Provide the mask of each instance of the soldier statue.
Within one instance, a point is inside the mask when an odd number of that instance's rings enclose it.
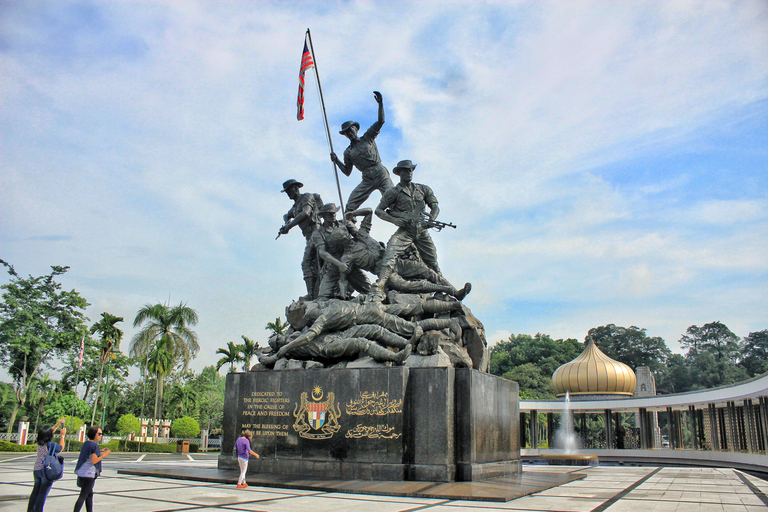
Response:
[[[309,193],[300,193],[299,189],[304,185],[293,178],[283,182],[283,188],[281,192],[286,193],[289,198],[295,202],[292,208],[283,216],[284,224],[279,230],[278,237],[289,232],[295,225],[299,226],[306,240],[306,244],[301,266],[307,292],[306,298],[312,300],[316,295],[316,288],[318,273],[316,251],[311,241],[311,237],[318,223],[317,212],[323,204],[319,194]]]
[[[354,166],[362,172],[362,182],[353,190],[348,199],[346,207],[347,212],[355,211],[368,199],[374,190],[379,190],[382,194],[393,185],[388,172],[382,163],[375,140],[385,120],[382,96],[380,92],[374,90],[374,94],[378,107],[378,120],[372,124],[362,137],[358,136],[361,124],[351,121],[344,122],[339,133],[345,136],[350,140],[350,144],[344,152],[344,158],[343,163],[335,153],[331,153],[331,159],[341,170],[346,176],[350,176]]]
[[[416,165],[410,160],[401,160],[392,171],[401,178],[399,184],[385,192],[375,212],[377,216],[384,220],[399,226],[388,242],[385,253],[380,264],[381,269],[372,300],[381,300],[385,284],[393,270],[397,256],[414,244],[422,261],[437,274],[441,274],[437,261],[436,249],[428,230],[439,213],[438,202],[431,188],[425,185],[412,182],[412,176]],[[424,211],[427,206],[430,210],[429,215]]]

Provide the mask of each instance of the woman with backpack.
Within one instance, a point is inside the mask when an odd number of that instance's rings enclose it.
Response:
[[[38,432],[37,441],[37,455],[33,469],[34,485],[28,504],[27,512],[43,512],[45,501],[52,485],[53,481],[48,480],[45,475],[43,460],[51,451],[55,457],[64,448],[65,440],[66,428],[63,428],[64,422],[63,418],[56,423],[54,427],[41,427]],[[61,427],[59,443],[52,442],[53,434]]]
[[[106,448],[102,454],[98,443],[101,442],[103,434],[102,428],[98,426],[91,426],[88,430],[86,434],[89,440],[84,443],[81,449],[75,471],[78,477],[77,484],[81,490],[74,507],[74,512],[79,512],[85,502],[87,512],[92,512],[93,508],[92,498],[95,480],[101,472],[101,460],[110,454],[110,450]]]

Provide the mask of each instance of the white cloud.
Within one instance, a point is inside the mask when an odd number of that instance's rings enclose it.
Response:
[[[684,155],[707,145],[716,127],[765,109],[768,87],[768,16],[764,2],[583,2],[469,3],[399,2],[303,3],[234,2],[92,3],[98,26],[78,17],[67,3],[56,6],[50,21],[40,21],[52,4],[12,3],[1,21],[0,130],[0,230],[4,256],[23,273],[43,273],[51,263],[71,265],[68,281],[92,301],[91,319],[105,309],[129,319],[142,304],[172,297],[199,309],[206,364],[217,347],[244,334],[253,337],[304,289],[299,270],[303,240],[296,232],[273,241],[289,202],[279,191],[282,181],[294,176],[329,201],[338,202],[314,84],[307,86],[307,120],[294,121],[299,58],[305,25],[312,27],[335,152],[345,149],[337,125],[352,118],[367,126],[376,118],[372,90],[383,92],[388,122],[377,140],[386,166],[409,157],[419,165],[415,179],[431,185],[441,202],[441,217],[460,226],[435,235],[442,269],[454,282],[474,281],[468,303],[494,336],[522,331],[505,317],[504,303],[527,300],[544,304],[525,329],[581,339],[588,328],[612,322],[641,325],[673,337],[705,312],[732,311],[722,292],[723,282],[738,281],[742,294],[729,325],[754,326],[764,307],[741,279],[765,287],[766,203],[762,169],[735,168],[734,183],[757,182],[757,188],[723,191],[719,198],[704,194],[697,164],[685,161],[663,174],[651,169],[636,187],[632,167],[612,175],[602,171],[651,156]],[[373,235],[386,240],[393,227],[378,222]],[[357,182],[356,175],[340,178],[346,196]]]

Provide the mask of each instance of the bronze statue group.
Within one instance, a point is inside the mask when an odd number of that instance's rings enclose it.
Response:
[[[284,181],[282,190],[294,204],[283,217],[284,225],[279,229],[278,238],[298,225],[306,241],[301,266],[307,294],[286,308],[289,327],[287,334],[272,336],[255,369],[396,364],[404,364],[411,354],[419,355],[407,365],[469,366],[487,372],[487,349],[482,325],[461,302],[471,290],[470,282],[458,289],[443,277],[438,265],[436,249],[429,231],[455,225],[435,220],[439,213],[438,202],[431,187],[411,181],[417,164],[402,159],[391,171],[400,178],[394,186],[379,154],[375,141],[384,123],[383,101],[380,92],[373,92],[378,108],[378,120],[360,137],[358,122],[344,122],[339,133],[351,141],[342,158],[331,152],[331,159],[348,177],[355,166],[362,174],[362,181],[351,193],[341,220],[337,217],[340,208],[333,203],[324,204],[319,194],[301,191],[304,185],[295,179]],[[381,219],[395,225],[397,229],[385,245],[370,236],[374,213]],[[375,210],[360,207],[376,189],[383,195]],[[376,276],[372,284],[366,273]]]

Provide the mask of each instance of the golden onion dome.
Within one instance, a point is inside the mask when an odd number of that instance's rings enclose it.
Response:
[[[552,375],[553,386],[558,397],[564,396],[567,392],[575,399],[586,399],[593,398],[598,399],[627,397],[632,395],[636,387],[636,375],[629,366],[611,359],[598,348],[590,336],[583,352],[575,359],[559,367]]]

